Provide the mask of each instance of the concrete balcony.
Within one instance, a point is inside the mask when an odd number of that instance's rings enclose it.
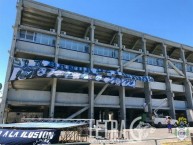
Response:
[[[27,104],[32,105],[49,105],[50,100],[50,96],[51,96],[50,92],[46,91],[42,91],[28,90],[17,90],[11,89],[8,92],[8,94],[7,98],[8,104],[17,105],[29,105]]]
[[[124,69],[132,69],[143,70],[143,64],[141,63],[134,62],[128,66],[125,66]],[[127,62],[123,62],[123,64],[125,63]]]
[[[57,106],[81,106],[83,105],[83,106],[88,104],[88,96],[87,94],[73,93],[65,93],[57,92],[56,95],[56,102],[55,100],[56,106]]]
[[[80,51],[75,51],[67,49],[59,49],[59,58],[68,60],[81,61],[89,62],[89,54],[88,53],[78,52]]]
[[[112,96],[106,95],[102,95],[98,97],[95,101],[95,105],[119,105],[119,96]]]
[[[46,91],[25,90],[18,90],[10,89],[8,93],[8,104],[15,105],[49,105],[50,99],[50,92]],[[56,98],[55,105],[58,106],[84,106],[88,105],[88,96],[87,94],[73,93],[67,93],[57,92],[56,94]],[[101,106],[102,107],[119,107],[119,101],[120,103],[119,96],[102,95],[96,99],[95,102],[95,107]],[[143,108],[143,104],[146,100],[144,98],[132,97],[127,97],[126,96],[125,101],[126,108]],[[185,110],[186,108],[186,101],[182,101],[174,100],[174,102],[176,110]],[[154,109],[159,106],[163,99],[152,99],[152,105]],[[168,104],[167,103],[163,104],[162,109],[168,109]]]
[[[164,90],[162,91],[166,90],[166,84],[162,82],[150,82],[150,86],[152,90]],[[175,92],[185,92],[184,85],[174,84],[172,84],[172,91]],[[144,88],[144,83],[139,81],[136,81],[136,86],[134,87],[139,88]]]
[[[164,73],[164,68],[159,66],[149,65],[147,65],[148,70],[149,72],[153,72]]]
[[[93,58],[94,64],[108,65],[111,66],[117,66],[118,68],[118,59],[107,57],[102,56],[94,55],[94,60]]]
[[[45,45],[40,44],[26,41],[17,40],[16,45],[16,52],[20,52],[32,54],[37,55],[48,56],[53,57],[55,53],[55,48],[51,46]]]

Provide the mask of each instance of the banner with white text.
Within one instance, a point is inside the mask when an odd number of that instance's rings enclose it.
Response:
[[[73,79],[77,79],[92,80],[106,83],[121,86],[126,86],[135,87],[136,81],[136,80],[144,82],[152,82],[154,81],[152,77],[148,76],[139,76],[123,73],[119,71],[111,70],[106,70],[98,68],[94,68],[92,69],[85,67],[61,64],[50,61],[44,60],[32,60],[19,58],[15,58],[14,60],[13,67],[12,76],[11,74],[10,80],[20,80],[36,78],[58,78]]]
[[[60,130],[53,129],[49,129],[33,130],[24,130],[6,129],[0,129],[0,144],[11,145],[31,145],[46,144],[50,144],[57,143],[59,142]]]

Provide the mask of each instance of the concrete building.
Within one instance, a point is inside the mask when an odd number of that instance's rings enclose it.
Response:
[[[133,119],[143,113],[143,103],[148,104],[148,113],[150,117],[153,110],[158,107],[164,98],[167,98],[167,102],[162,105],[158,113],[169,114],[174,118],[188,109],[193,109],[192,91],[193,71],[193,48],[188,46],[146,34],[84,16],[67,11],[30,0],[20,0],[17,4],[17,14],[15,23],[11,48],[1,106],[1,113],[0,120],[8,122],[18,121],[22,116],[33,117],[78,118],[92,118],[97,119],[101,118],[106,119],[111,118],[119,120],[127,120],[128,124]],[[125,73],[137,75],[146,75],[154,77],[154,82],[146,83],[136,81],[136,88],[116,86],[93,81],[79,80],[71,80],[55,78],[45,78],[10,81],[9,80],[11,74],[13,59],[15,57],[38,60],[48,60],[64,64],[68,64],[93,68],[100,68],[108,70],[118,70]]]

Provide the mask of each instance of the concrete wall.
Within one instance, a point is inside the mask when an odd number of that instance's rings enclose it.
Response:
[[[72,104],[88,104],[88,96],[87,94],[71,93],[65,93],[57,92],[56,95],[56,103]]]
[[[161,82],[150,82],[150,88],[153,90],[161,90],[165,91],[166,89],[166,84]],[[184,87],[184,85],[174,84],[172,84],[172,91],[177,92],[185,92]],[[144,88],[144,83],[139,81],[136,81],[136,88]]]
[[[147,68],[149,72],[155,72],[164,73],[164,68],[159,66],[149,65],[147,65]]]
[[[166,86],[165,83],[159,82],[151,82],[150,85],[151,89],[154,90],[166,90]]]
[[[113,65],[117,65],[118,67],[118,59],[107,57],[100,56],[94,55],[93,59],[94,63],[100,64]]]
[[[26,90],[18,90],[10,89],[8,93],[8,101],[11,103],[18,102],[27,103],[27,104],[31,102],[34,103],[45,103],[50,102],[50,92],[46,91],[42,91]],[[67,93],[57,92],[56,95],[56,103],[60,103],[67,104],[70,106],[70,104],[75,104],[79,105],[84,104],[88,104],[88,96],[87,94],[73,93]],[[112,96],[106,95],[102,95],[95,100],[95,105],[104,105],[119,105],[119,96]],[[144,98],[132,97],[126,97],[125,100],[125,104],[127,108],[142,108],[143,106],[144,100],[145,102]],[[186,108],[186,102],[184,101],[176,101],[175,99],[175,108],[182,110]],[[154,108],[159,106],[163,99],[152,99],[152,105]],[[163,107],[167,107],[168,105],[167,103],[162,106]]]
[[[55,48],[50,46],[44,45],[33,43],[31,43],[23,41],[17,40],[16,45],[16,51],[26,52],[29,53],[33,53],[39,55],[54,56],[55,50]]]
[[[178,74],[174,69],[169,69],[169,74],[173,75],[180,76],[179,72]],[[181,71],[180,71],[181,73],[183,72]]]
[[[144,98],[130,97],[126,97],[125,99],[125,103],[127,107],[135,107],[133,108],[138,107],[142,108],[145,101],[145,99]]]
[[[154,108],[159,106],[162,105],[162,107],[168,107],[168,102],[166,101],[165,103],[163,99],[152,99],[152,107],[154,107]]]
[[[95,104],[100,105],[98,104],[103,105],[119,105],[119,96],[112,96],[106,95],[102,95],[96,99]]]
[[[77,62],[77,59],[87,61],[89,61],[89,55],[90,54],[76,51],[74,51],[66,49],[60,49],[59,52],[59,58],[70,59],[76,60]]]
[[[49,91],[43,91],[27,90],[18,90],[10,89],[8,92],[8,101],[12,101],[27,102],[41,102],[45,103],[46,102],[50,102],[50,97],[51,95]]]
[[[175,108],[179,109],[180,110],[185,110],[187,107],[187,102],[185,101],[179,101],[175,100],[174,103]]]
[[[128,66],[125,67],[125,69],[137,69],[142,70],[143,68],[143,64],[141,63],[134,62]],[[126,61],[124,62],[123,63],[123,64],[127,62]]]
[[[173,84],[171,86],[171,90],[174,92],[185,92],[184,86],[183,85]]]
[[[189,72],[187,72],[187,76],[189,77],[193,77],[193,73]]]

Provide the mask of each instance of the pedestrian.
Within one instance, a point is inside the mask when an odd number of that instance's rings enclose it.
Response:
[[[167,117],[167,123],[168,133],[172,133],[172,128],[171,121],[171,117],[169,117],[171,116]]]

